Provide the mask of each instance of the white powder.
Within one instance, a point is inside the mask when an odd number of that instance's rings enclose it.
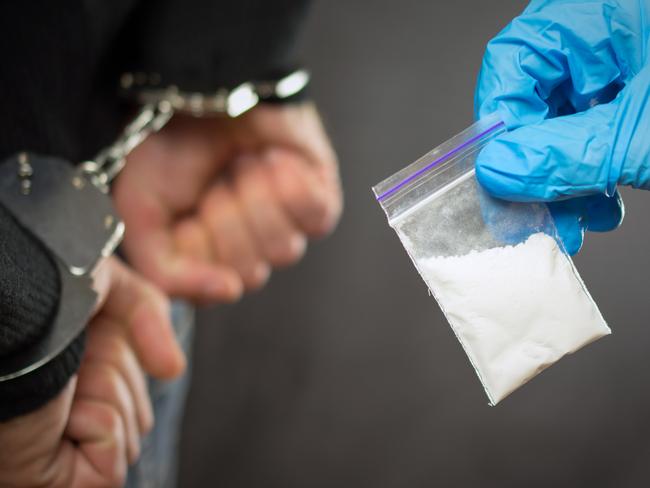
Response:
[[[524,243],[451,257],[428,257],[417,262],[420,271],[442,308],[477,372],[492,404],[496,403],[560,358],[611,332],[575,270],[571,261],[560,249],[553,238],[542,233],[531,235]]]

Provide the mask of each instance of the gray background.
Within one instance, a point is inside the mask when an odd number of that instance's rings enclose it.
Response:
[[[648,311],[650,282],[647,255],[649,197],[643,192],[624,191],[628,213],[621,229],[605,235],[589,235],[576,265],[615,333],[556,365],[495,408],[490,408],[472,368],[371,195],[370,186],[471,123],[473,87],[484,46],[525,4],[519,1],[456,0],[452,2],[386,1],[317,2],[307,25],[304,52],[315,74],[313,89],[340,156],[346,196],[346,214],[334,236],[313,246],[300,266],[276,274],[267,288],[236,305],[203,312],[197,339],[195,375],[183,433],[181,487],[497,487],[650,487],[650,369]]]

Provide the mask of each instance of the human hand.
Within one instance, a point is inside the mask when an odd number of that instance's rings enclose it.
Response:
[[[616,228],[623,219],[623,203],[615,187],[619,184],[648,189],[650,185],[650,145],[645,137],[636,136],[650,130],[650,70],[646,56],[650,43],[650,26],[642,21],[650,15],[649,3],[630,0],[595,0],[583,2],[557,1],[533,1],[526,10],[488,44],[476,92],[475,103],[477,118],[497,111],[510,131],[489,143],[477,157],[477,178],[491,194],[504,199],[523,201],[547,201],[567,250],[575,254],[580,248],[585,230],[604,231]]]
[[[175,117],[162,131],[149,137],[129,156],[127,164],[114,185],[115,204],[127,227],[123,248],[131,264],[144,275],[170,294],[200,301],[234,301],[245,291],[257,288],[266,282],[272,268],[292,264],[303,255],[308,237],[320,237],[331,231],[339,218],[342,202],[336,158],[313,104],[306,103],[297,105],[262,105],[235,119]]]
[[[139,438],[152,428],[154,419],[145,381],[144,371],[160,378],[172,378],[181,373],[184,367],[184,356],[176,342],[169,320],[168,304],[165,297],[114,259],[110,257],[98,270],[95,281],[99,294],[98,311],[88,328],[86,351],[78,373],[57,397],[38,410],[0,424],[0,487],[58,487],[85,488],[123,486],[128,464],[135,461],[139,454]]]

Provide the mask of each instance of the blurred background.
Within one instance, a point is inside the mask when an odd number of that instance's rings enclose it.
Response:
[[[525,2],[512,0],[486,1],[361,0],[345,2],[316,1],[304,33],[302,53],[313,73],[313,90],[339,154],[346,197],[346,213],[335,235],[312,246],[301,265],[276,274],[266,289],[232,306],[203,310],[196,339],[195,374],[184,427],[180,481],[182,487],[272,488],[453,487],[650,487],[650,328],[648,324],[649,265],[646,253],[650,230],[650,196],[644,192],[623,191],[628,210],[622,229],[605,235],[589,234],[575,264],[615,333],[565,359],[492,409],[463,351],[372,196],[370,187],[471,123],[474,85],[485,43],[523,9]]]

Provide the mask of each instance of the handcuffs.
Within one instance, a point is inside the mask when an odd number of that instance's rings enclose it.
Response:
[[[260,101],[289,98],[301,92],[309,83],[309,74],[303,70],[297,70],[277,80],[245,83],[231,90],[221,89],[212,94],[182,92],[175,87],[158,88],[155,82],[160,77],[138,73],[122,75],[121,82],[123,93],[142,106],[114,143],[101,151],[94,159],[75,166],[63,159],[21,152],[0,164],[0,202],[14,217],[23,226],[51,252],[60,274],[60,299],[58,309],[51,325],[43,337],[29,346],[3,358],[0,362],[0,382],[20,377],[41,367],[62,352],[85,327],[92,315],[97,296],[93,289],[92,273],[102,259],[111,255],[124,237],[125,225],[113,207],[109,193],[111,182],[125,166],[128,154],[151,134],[162,129],[176,112],[194,116],[217,115],[237,117],[257,105]]]

